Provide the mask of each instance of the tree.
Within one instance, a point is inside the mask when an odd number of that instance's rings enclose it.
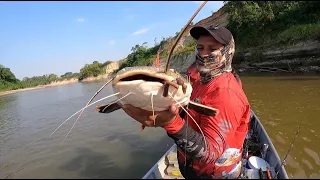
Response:
[[[19,82],[19,81],[11,71],[10,68],[7,68],[0,64],[0,80],[13,83]]]
[[[61,78],[67,78],[72,76],[74,74],[71,72],[66,72],[65,74],[61,75]]]
[[[79,76],[79,80],[85,79],[85,78],[93,76],[94,77],[96,77],[100,75],[105,73],[105,69],[103,65],[104,64],[102,64],[97,61],[95,61],[91,64],[84,64],[86,65],[82,68],[81,68]]]

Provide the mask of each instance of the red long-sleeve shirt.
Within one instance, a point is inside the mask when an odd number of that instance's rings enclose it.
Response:
[[[198,80],[200,79],[200,73],[197,71],[195,61],[193,64],[189,66],[186,72],[186,75],[187,73],[190,79],[190,82],[193,83]]]
[[[198,79],[193,83],[193,91],[191,97],[191,101],[197,101],[201,104],[219,109],[219,113],[216,117],[210,116],[202,115],[192,110],[187,110],[199,125],[203,132],[207,143],[207,148],[205,145],[203,136],[198,128],[188,114],[184,114],[184,120],[179,116],[170,124],[162,127],[167,131],[168,136],[174,140],[178,147],[178,159],[180,166],[181,173],[186,177],[190,177],[221,178],[224,174],[229,172],[233,168],[235,164],[241,160],[242,146],[248,130],[248,124],[250,120],[250,106],[246,96],[242,89],[241,84],[238,83],[232,73],[225,73],[204,84],[200,83]],[[185,170],[181,167],[185,166],[185,156],[189,165]],[[234,155],[228,155],[229,152]]]

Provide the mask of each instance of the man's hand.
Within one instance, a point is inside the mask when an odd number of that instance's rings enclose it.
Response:
[[[129,104],[123,105],[119,104],[122,108],[128,115],[142,124],[148,127],[155,127],[164,126],[170,124],[174,120],[177,115],[179,115],[179,106],[174,105],[170,106],[168,110],[162,111],[155,111],[154,113],[154,117],[152,111],[143,110],[143,109],[135,107]]]

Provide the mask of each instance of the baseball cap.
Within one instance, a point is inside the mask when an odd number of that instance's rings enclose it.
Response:
[[[204,34],[208,34],[208,33],[213,36],[216,40],[224,45],[226,45],[230,42],[232,38],[232,34],[228,29],[224,27],[220,27],[213,25],[207,27],[198,25],[191,28],[190,33],[193,38],[197,40],[200,36],[200,35]]]

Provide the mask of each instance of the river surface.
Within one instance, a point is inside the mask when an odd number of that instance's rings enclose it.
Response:
[[[0,96],[0,178],[141,178],[173,143],[162,128],[147,128],[141,132],[140,124],[130,118],[121,110],[116,111],[111,114],[100,114],[95,111],[95,105],[86,109],[63,144],[61,143],[77,117],[72,118],[50,137],[51,133],[66,119],[84,106],[97,89],[102,86],[104,82],[90,82],[26,91],[8,95]],[[320,143],[320,77],[274,76],[243,76],[242,79],[244,88],[253,109],[266,129],[280,156],[283,160],[298,127],[299,121],[303,119],[303,124],[293,149],[288,158],[286,168],[288,172],[289,178],[320,178],[320,146],[316,143]],[[111,88],[107,87],[94,99],[96,100],[112,93]],[[109,102],[116,98],[111,98],[98,103],[97,105]]]

